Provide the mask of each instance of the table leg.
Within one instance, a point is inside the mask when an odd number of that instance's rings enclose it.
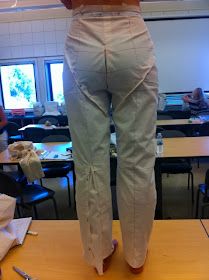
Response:
[[[157,195],[157,201],[155,213],[155,219],[162,219],[163,217],[163,213],[162,196],[162,176],[160,168],[160,163],[161,163],[159,158],[156,158],[155,165],[155,179]]]

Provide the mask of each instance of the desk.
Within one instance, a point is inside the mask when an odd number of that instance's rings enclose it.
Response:
[[[147,280],[208,280],[208,275],[209,241],[199,220],[166,220],[164,221],[154,221],[154,226],[145,267],[143,272],[139,275],[134,275],[130,273],[123,257],[121,236],[120,231],[119,221],[113,221],[113,235],[119,242],[119,246],[112,260],[111,266],[101,279],[114,280],[136,279]],[[3,277],[2,280],[12,280],[23,279],[12,270],[12,266],[15,265],[23,269],[33,276],[41,280],[70,280],[99,279],[99,277],[91,266],[88,266],[82,258],[82,251],[78,221],[71,221],[33,221],[31,229],[39,233],[37,237],[27,235],[23,246],[17,247],[11,250],[1,264]]]
[[[209,239],[209,219],[205,220],[207,219],[202,219],[201,221],[203,225],[205,230],[208,237]]]
[[[164,143],[164,152],[162,156],[162,158],[169,158],[190,157],[208,157],[209,155],[209,136],[204,136],[200,137],[191,137],[169,138],[165,138],[163,139]]]
[[[72,147],[72,142],[53,142],[49,143],[34,143],[34,146],[38,149],[49,151],[54,151],[62,153],[64,153],[66,152],[66,148]],[[0,153],[0,164],[13,165],[15,165],[19,163],[19,160],[11,160],[10,157],[8,150],[6,150]],[[40,161],[47,162],[50,160],[42,160]],[[53,162],[55,161],[54,159]]]
[[[200,119],[196,119],[191,121],[190,119],[171,119],[169,120],[157,120],[156,124],[157,124],[158,127],[161,127],[165,129],[172,129],[179,130],[186,134],[188,136],[190,136],[195,135],[198,130],[198,129],[204,122],[204,121]]]
[[[19,129],[18,130],[18,131],[23,132],[26,130],[24,129],[31,128],[42,128],[46,130],[60,130],[64,129],[69,130],[69,126],[57,126],[53,125],[47,126],[43,124],[30,124],[28,125],[27,125]]]
[[[180,158],[209,157],[209,138],[208,136],[206,137],[192,137],[170,138],[164,138],[164,152],[161,157],[156,158],[155,171],[156,185],[157,193],[157,197],[156,218],[157,218],[161,219],[163,215],[162,194],[162,176],[160,170],[160,165],[161,159],[170,158]]]
[[[189,126],[194,125],[200,125],[204,122],[202,120],[198,119],[196,119],[190,122],[190,119],[171,119],[167,120],[157,120],[157,126],[178,126],[191,125]]]

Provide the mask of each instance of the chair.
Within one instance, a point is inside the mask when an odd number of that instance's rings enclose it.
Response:
[[[31,141],[37,143],[43,142],[42,141],[42,139],[46,136],[46,132],[44,128],[39,128],[29,127],[31,128],[26,128],[24,131],[24,140]]]
[[[53,142],[70,142],[70,141],[69,137],[68,137],[64,135],[51,135],[47,136],[42,139],[42,143]]]
[[[209,122],[206,122],[202,124],[199,126],[198,132],[198,136],[209,136]]]
[[[200,195],[202,196],[201,216],[202,219],[204,216],[204,209],[207,207],[209,207],[209,168],[206,172],[205,179],[205,183],[199,184],[197,192],[196,201],[196,209],[195,218],[198,218],[199,209]]]
[[[75,203],[75,180],[74,163],[72,162],[57,162],[55,163],[43,163],[42,165],[42,169],[45,175],[44,179],[45,178],[51,178],[64,177],[67,179],[68,195],[69,201],[69,205],[71,208],[71,203],[70,186],[70,182],[69,178],[67,174],[71,171],[72,171],[73,175],[73,180],[74,200]],[[69,142],[70,140],[67,136],[63,135],[51,135],[42,139],[42,143],[53,142]],[[41,180],[41,185],[42,183],[42,178]]]
[[[52,190],[37,184],[26,184],[17,182],[13,177],[5,172],[0,170],[0,182],[1,180],[0,189],[0,193],[4,193],[5,194],[16,198],[17,211],[18,211],[19,216],[21,216],[20,209],[20,207],[26,208],[29,206],[33,208],[36,220],[37,219],[38,219],[37,207],[36,206],[40,203],[50,199],[53,201],[54,208],[55,210],[56,218],[59,219],[59,217],[55,198],[54,197],[55,192]]]
[[[17,123],[13,122],[8,122],[6,128],[8,135],[8,143],[11,144],[16,141],[21,141],[22,139],[22,134],[17,130],[21,128],[20,127]]]
[[[156,128],[156,136],[158,133],[162,133],[162,131],[166,130],[162,127],[158,126]]]
[[[161,173],[172,174],[183,174],[187,173],[188,175],[188,190],[190,187],[190,177],[191,179],[191,183],[192,199],[192,203],[194,203],[194,180],[192,170],[192,166],[189,159],[163,159],[161,165],[160,164]],[[185,137],[185,134],[183,132],[176,130],[162,130],[161,133],[164,138],[183,137]]]
[[[173,119],[173,117],[169,115],[159,114],[157,114],[157,120],[166,120]]]
[[[49,116],[44,116],[39,119],[38,124],[44,124],[48,121],[49,122],[53,125],[57,125],[55,126],[59,125],[59,123],[58,119],[54,116],[48,115]]]

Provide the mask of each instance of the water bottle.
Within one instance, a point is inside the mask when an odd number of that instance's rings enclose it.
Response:
[[[156,141],[157,145],[157,153],[158,155],[163,153],[163,140],[162,135],[163,134],[159,133],[158,132]]]

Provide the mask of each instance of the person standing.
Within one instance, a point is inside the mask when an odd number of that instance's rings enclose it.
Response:
[[[109,156],[110,140],[110,109],[112,105],[112,117],[115,125],[117,144],[117,198],[125,258],[131,271],[135,273],[141,272],[146,259],[148,244],[153,222],[156,203],[156,196],[154,172],[155,154],[155,129],[157,106],[158,83],[153,44],[146,26],[140,13],[139,0],[61,0],[65,7],[72,10],[72,18],[66,39],[64,59],[63,78],[64,93],[73,145],[73,155],[75,163],[76,181],[76,193],[77,209],[85,258],[88,263],[95,267],[100,276],[108,268],[112,256],[117,246],[117,241],[112,239],[112,205],[111,201]]]

